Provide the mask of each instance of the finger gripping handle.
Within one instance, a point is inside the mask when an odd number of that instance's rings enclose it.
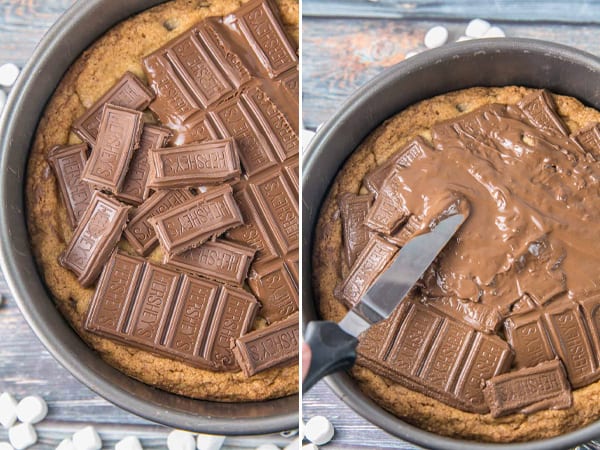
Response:
[[[351,368],[355,362],[356,356],[356,347],[358,343],[357,339],[343,331],[336,323],[328,321],[313,321],[308,323],[304,335],[305,342],[310,346],[312,356],[308,373],[303,382],[303,392],[307,391],[319,380],[325,376],[334,372]]]

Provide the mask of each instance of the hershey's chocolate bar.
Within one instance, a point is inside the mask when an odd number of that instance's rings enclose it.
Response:
[[[59,263],[77,275],[79,283],[85,287],[90,286],[97,278],[120,238],[123,230],[125,228],[130,207],[97,191],[92,196],[90,203],[80,221],[69,244],[64,252],[59,258]]]
[[[577,142],[584,150],[590,154],[595,158],[600,157],[600,124],[596,123],[592,123],[592,124],[580,130],[570,137]]]
[[[124,236],[138,254],[143,255],[147,255],[154,247],[158,243],[158,239],[149,219],[157,215],[161,214],[195,197],[187,190],[166,190],[168,191],[157,192],[142,204],[133,214],[124,232]]]
[[[200,246],[171,257],[164,262],[174,267],[187,273],[200,275],[226,283],[241,285],[246,278],[255,253],[255,249],[218,239],[212,243],[212,241],[206,242]]]
[[[57,146],[52,148],[49,153],[47,159],[55,174],[63,202],[66,208],[67,213],[67,217],[72,228],[76,227],[90,202],[93,194],[93,190],[90,185],[81,179],[82,172],[87,160],[87,152],[88,148],[86,144],[80,144],[69,146]]]
[[[275,367],[296,363],[299,353],[299,314],[295,313],[283,321],[276,322],[266,327],[246,334],[235,340],[232,346],[233,353],[238,364],[242,369],[245,375],[249,377],[259,372]]]
[[[351,309],[356,304],[372,283],[385,268],[392,259],[398,250],[398,248],[375,234],[370,240],[356,259],[347,276],[335,289],[334,294],[338,299],[342,301]]]
[[[219,184],[240,176],[241,172],[238,154],[234,139],[217,140],[172,148],[155,149],[151,151],[152,177],[149,181],[149,187],[156,189],[170,189]]]
[[[284,263],[281,259],[274,259],[270,261],[258,263],[254,265],[248,278],[248,283],[252,291],[262,304],[260,315],[265,318],[267,322],[272,323],[283,319],[298,310],[299,303],[298,290]]]
[[[568,133],[568,129],[556,112],[556,106],[551,94],[546,90],[538,90],[528,95],[521,100],[518,105],[530,122],[536,127],[544,131],[548,131],[561,134],[567,137]]]
[[[142,130],[142,113],[137,111],[108,104],[104,107],[97,139],[83,172],[82,179],[98,189],[104,189],[112,193],[116,193],[122,188],[133,153],[139,146]]]
[[[498,375],[486,381],[486,386],[483,391],[492,416],[495,418],[518,412],[529,414],[544,409],[562,409],[569,408],[572,403],[571,387],[567,379],[562,363],[557,359],[544,362],[532,367],[525,368],[504,374]]]
[[[247,41],[250,48],[270,76],[273,78],[298,65],[298,59],[296,53],[288,39],[269,1],[265,0],[251,0],[235,11],[232,15],[225,18],[226,23],[232,23],[241,33]]]
[[[149,156],[151,150],[160,148],[164,146],[171,135],[171,131],[165,128],[153,125],[145,125],[142,132],[139,149],[135,151],[130,163],[122,188],[117,192],[117,197],[121,200],[137,206],[149,197],[149,190],[148,183],[151,173],[151,168]]]
[[[86,330],[131,346],[176,359],[197,367],[213,370],[235,370],[237,366],[229,347],[230,340],[238,338],[248,331],[252,324],[258,307],[257,301],[247,292],[207,280],[191,278],[142,259],[114,252],[103,273],[91,302],[85,324]]]
[[[388,236],[395,234],[400,226],[407,220],[410,214],[406,207],[405,200],[402,194],[404,185],[398,174],[399,168],[395,166],[384,182],[376,197],[375,201],[369,211],[365,220],[365,225],[372,230]]]
[[[298,199],[281,170],[267,172],[250,180],[249,187],[254,203],[259,208],[263,221],[267,224],[273,240],[277,245],[282,256],[299,247],[299,222]]]
[[[427,304],[436,309],[446,314],[456,320],[467,324],[472,327],[480,331],[488,333],[493,333],[497,331],[502,322],[502,315],[497,307],[486,304],[473,302],[451,297],[440,297],[429,300]]]
[[[267,230],[267,223],[261,217],[257,208],[247,190],[246,188],[235,193],[234,197],[242,215],[244,224],[227,231],[226,235],[227,239],[245,244],[256,250],[255,262],[267,260],[277,256],[277,250],[271,239]]]
[[[73,131],[83,140],[87,142],[91,145],[95,144],[101,120],[103,109],[106,104],[110,104],[136,110],[144,110],[150,103],[154,97],[153,93],[132,73],[127,72],[116,84],[89,108],[83,116],[76,120],[73,126]]]
[[[338,203],[340,210],[342,226],[343,247],[346,263],[350,268],[358,255],[367,244],[371,236],[370,230],[363,224],[367,215],[373,199],[373,195],[358,195],[350,193],[344,193],[339,196]]]
[[[232,189],[228,184],[222,187],[211,189],[163,213],[148,219],[149,223],[153,226],[161,246],[168,257],[181,253],[191,248],[199,246],[214,235],[219,235],[230,229],[243,223],[240,211],[233,197]]]
[[[508,345],[500,337],[479,332],[464,324],[454,321],[438,311],[413,299],[406,299],[396,310],[390,319],[362,334],[359,340],[357,363],[409,388],[438,399],[451,406],[472,412],[485,413],[489,410],[482,392],[485,380],[509,370],[512,357],[512,353]]]
[[[508,318],[504,323],[504,329],[507,340],[515,352],[515,356],[513,364],[517,369],[527,367],[532,367],[542,362],[554,359],[555,355],[545,324],[538,312],[533,312],[528,314],[514,315]]]

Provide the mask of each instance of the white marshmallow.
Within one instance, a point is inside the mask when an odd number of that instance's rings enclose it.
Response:
[[[102,442],[100,437],[93,426],[87,426],[73,434],[72,441],[76,449],[77,450],[100,450],[102,446]]]
[[[425,46],[430,49],[439,47],[443,45],[447,42],[448,36],[448,31],[445,27],[441,26],[436,26],[427,31],[425,36],[424,41]]]
[[[273,444],[263,444],[261,445],[254,450],[281,450],[279,447]]]
[[[500,28],[496,26],[492,26],[483,36],[485,38],[500,38],[505,37],[505,35],[504,31]]]
[[[128,436],[118,442],[115,446],[115,450],[144,450],[138,438],[134,436]]]
[[[0,89],[0,114],[4,108],[5,105],[7,100],[7,96],[5,92],[4,91]],[[5,302],[5,300],[4,296],[0,296],[0,306],[3,306]]]
[[[418,51],[414,50],[416,51],[410,51],[405,54],[405,59],[407,59],[417,55],[418,54],[422,52]]]
[[[9,428],[14,425],[17,418],[17,403],[13,396],[9,392],[5,392],[0,395],[0,424],[5,428]]]
[[[317,445],[310,443],[312,444],[307,444],[303,446],[302,445],[302,450],[319,450],[319,447]]]
[[[14,450],[14,447],[10,444],[7,442],[0,442],[0,450]]]
[[[44,399],[39,396],[27,396],[18,403],[17,410],[17,417],[21,422],[34,424],[39,422],[45,418],[48,412],[48,406]]]
[[[37,434],[33,426],[29,424],[22,423],[11,427],[8,432],[10,444],[17,450],[22,450],[27,448],[31,446],[37,442]]]
[[[203,434],[199,434],[196,439],[196,446],[198,450],[219,450],[224,444],[226,438],[225,436],[211,435]]]
[[[167,446],[169,450],[196,450],[196,442],[192,433],[186,431],[180,430],[174,430],[169,433],[167,440]]]
[[[333,438],[334,432],[333,426],[329,420],[323,416],[313,416],[306,424],[304,430],[305,438],[317,445],[323,445],[329,442]]]
[[[75,446],[70,438],[64,438],[59,444],[56,448],[56,450],[76,450]]]
[[[299,450],[301,446],[300,439],[298,436],[296,439],[295,439],[287,445],[284,449],[285,450]]]
[[[301,134],[302,150],[306,149],[308,145],[316,133],[312,131],[302,128],[301,130]]]
[[[20,70],[14,63],[8,63],[0,66],[0,86],[11,87],[15,82],[19,75]]]
[[[465,35],[469,37],[477,38],[481,37],[490,29],[491,25],[490,23],[484,20],[476,18],[470,21],[465,30]]]

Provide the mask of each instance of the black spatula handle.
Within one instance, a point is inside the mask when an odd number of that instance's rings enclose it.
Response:
[[[339,327],[338,324],[330,321],[313,321],[308,323],[304,335],[304,340],[310,347],[312,356],[309,371],[306,377],[303,381],[303,392],[307,391],[319,380],[325,376],[334,372],[351,368],[355,362],[356,356],[356,349],[358,342],[356,338],[348,334]]]

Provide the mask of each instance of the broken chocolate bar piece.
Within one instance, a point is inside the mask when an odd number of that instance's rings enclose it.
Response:
[[[556,112],[556,107],[551,93],[546,90],[538,90],[528,95],[521,100],[518,105],[530,122],[536,127],[544,131],[548,131],[568,136],[568,130],[563,121]]]
[[[376,195],[382,187],[386,179],[393,170],[396,165],[405,168],[410,166],[415,160],[426,157],[425,149],[431,149],[428,143],[422,138],[418,136],[407,144],[402,148],[391,155],[385,162],[369,172],[363,179],[364,186],[372,193]]]
[[[160,244],[168,258],[200,245],[208,240],[214,235],[218,236],[228,230],[243,223],[240,211],[233,197],[232,189],[228,184],[222,187],[211,189],[163,213],[147,219],[154,229]]]
[[[389,174],[378,193],[375,201],[371,207],[365,219],[365,225],[372,230],[390,236],[396,233],[401,225],[407,220],[411,212],[407,210],[405,200],[402,194],[404,190],[404,185],[401,179],[398,175],[399,167],[395,165],[393,169]]]
[[[192,278],[136,257],[131,257],[115,251],[105,267],[91,302],[85,323],[85,329],[99,335],[134,347],[179,360],[196,367],[213,370],[235,370],[237,367],[229,347],[231,339],[237,339],[249,330],[258,308],[258,303],[251,294],[241,290],[225,286],[214,281]]]
[[[84,287],[88,287],[96,280],[119,240],[127,222],[129,207],[101,193],[96,191],[79,223],[69,244],[59,259],[60,264],[77,275],[79,283]]]
[[[87,151],[88,149],[86,144],[80,144],[69,146],[57,146],[52,148],[48,155],[48,161],[54,172],[58,183],[62,199],[67,211],[67,217],[72,228],[76,227],[90,202],[93,192],[93,190],[90,185],[81,179],[82,172],[87,160]]]
[[[299,353],[299,314],[296,313],[286,319],[272,324],[266,327],[244,335],[233,342],[232,349],[238,364],[242,369],[246,378],[270,368],[296,363]]]
[[[267,322],[272,323],[283,319],[298,310],[299,303],[298,290],[295,284],[287,270],[284,262],[280,259],[274,259],[270,261],[258,263],[253,266],[248,279],[248,283],[252,291],[262,304],[260,315],[265,318]]]
[[[199,111],[191,116],[183,125],[176,130],[173,138],[170,142],[170,144],[178,146],[194,143],[199,143],[219,139],[219,136],[213,124],[205,111]]]
[[[364,248],[352,266],[348,275],[335,289],[334,294],[337,298],[345,303],[347,307],[351,308],[356,305],[362,296],[378,276],[385,268],[392,259],[398,250],[398,248],[375,234]]]
[[[273,240],[277,245],[280,251],[280,255],[284,255],[298,248],[299,244],[299,218],[298,199],[282,171],[278,170],[265,173],[250,180],[249,187],[254,203],[259,209]]]
[[[548,361],[535,366],[521,369],[514,372],[498,375],[486,381],[486,386],[483,390],[486,402],[490,409],[491,415],[495,418],[519,412],[529,414],[544,409],[562,409],[569,408],[572,403],[571,387],[568,381],[562,364],[559,359]]]
[[[261,217],[248,192],[244,189],[235,193],[234,197],[242,215],[244,224],[230,230],[225,234],[228,240],[240,242],[256,250],[255,262],[267,260],[277,256],[277,251],[271,239],[267,230],[267,224]]]
[[[594,356],[595,354],[600,368],[600,294],[596,293],[584,299],[579,302],[587,325],[594,348]]]
[[[150,152],[152,168],[152,177],[149,181],[149,187],[156,189],[169,189],[220,184],[239,177],[241,172],[238,154],[234,140],[230,138],[222,140],[214,140],[209,142],[194,144],[172,148],[155,149]]]
[[[263,132],[240,97],[236,97],[228,101],[223,103],[210,112],[209,116],[222,136],[227,137],[235,138],[237,145],[241,162],[248,176],[252,176],[277,164],[275,153]]]
[[[255,249],[218,239],[213,242],[209,241],[200,246],[186,251],[180,254],[173,256],[164,262],[180,270],[193,275],[195,274],[226,283],[231,283],[237,285],[241,285],[246,278],[255,253]]]
[[[515,352],[515,356],[513,364],[518,369],[526,367],[532,367],[542,362],[554,359],[555,355],[546,327],[539,313],[533,312],[528,314],[516,315],[509,317],[504,323],[504,329],[507,340]]]
[[[358,195],[350,193],[345,193],[339,196],[338,203],[340,210],[342,226],[343,246],[346,263],[349,267],[353,264],[357,257],[369,240],[371,236],[370,230],[363,224],[367,215],[373,199],[373,195]]]
[[[231,24],[239,30],[246,40],[251,50],[264,67],[271,79],[298,65],[298,58],[294,49],[289,41],[277,16],[268,0],[250,0],[231,15],[225,18],[226,23]]]
[[[76,120],[73,126],[73,131],[83,140],[92,145],[96,144],[95,143],[100,125],[104,105],[108,104],[141,111],[147,108],[154,97],[153,93],[132,73],[127,72],[113,87],[89,108],[83,116]]]
[[[142,113],[108,104],[104,108],[97,139],[83,172],[82,179],[98,189],[103,189],[113,193],[119,192],[122,188],[133,153],[139,147],[142,130]]]
[[[168,191],[157,192],[142,204],[133,214],[124,232],[124,236],[138,254],[145,256],[158,244],[158,239],[149,219],[157,215],[162,214],[171,209],[195,197],[187,190],[166,190]]]
[[[145,125],[141,136],[139,149],[135,151],[130,163],[123,185],[117,194],[117,198],[123,201],[138,206],[148,198],[150,190],[148,184],[151,173],[151,168],[149,156],[152,150],[160,148],[164,146],[171,135],[171,131],[165,128],[153,125]]]
[[[487,304],[473,302],[452,297],[439,297],[427,301],[428,305],[446,314],[459,322],[463,322],[480,331],[488,333],[493,333],[497,331],[502,321],[502,316],[498,308]]]
[[[573,388],[578,388],[600,379],[600,372],[598,368],[598,364],[579,305],[567,303],[562,303],[549,308],[545,312],[544,317],[554,350],[564,364],[570,382]]]
[[[595,158],[600,158],[600,124],[594,123],[580,130],[576,133],[571,136],[571,138],[581,145],[584,150],[589,153]]]
[[[430,306],[424,305],[413,299],[407,297],[395,311],[391,318],[375,328],[372,335],[370,329],[360,336],[357,363],[381,375],[418,392],[434,397],[451,406],[472,412],[485,413],[489,410],[485,402],[482,390],[485,380],[507,371],[510,367],[512,356],[509,346],[497,336],[479,332],[446,316]],[[386,339],[380,340],[384,334]]]

